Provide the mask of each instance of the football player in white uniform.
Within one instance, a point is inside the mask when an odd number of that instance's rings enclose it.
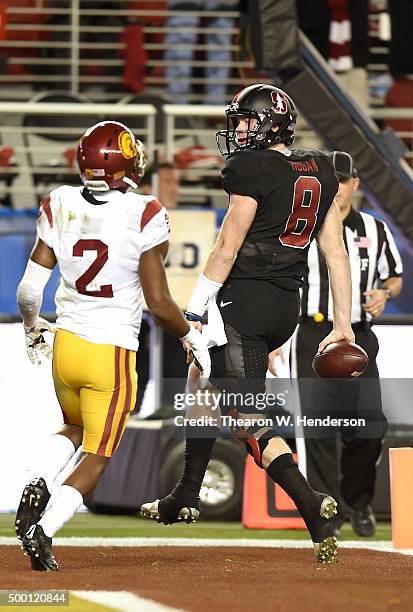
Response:
[[[41,456],[32,459],[31,479],[24,489],[16,517],[16,532],[32,562],[32,569],[57,571],[58,566],[52,552],[52,537],[73,515],[95,487],[110,458],[119,445],[128,416],[135,404],[137,383],[135,360],[143,307],[143,295],[152,314],[167,331],[189,344],[205,378],[209,377],[210,361],[206,344],[200,333],[190,326],[170,295],[163,265],[168,249],[168,219],[165,209],[156,198],[127,191],[129,187],[137,188],[144,171],[145,161],[143,145],[126,126],[114,121],[105,121],[92,126],[79,141],[77,160],[83,184],[78,187],[62,186],[54,190],[42,201],[37,227],[37,239],[16,294],[24,325],[28,355],[33,363],[40,363],[40,354],[53,357],[53,379],[64,422],[62,429],[43,443]],[[51,325],[39,317],[44,288],[57,262],[62,277],[56,295],[57,323],[53,350],[44,342],[43,331],[53,330]],[[47,508],[53,483],[82,443],[83,457],[60,488],[54,500]]]

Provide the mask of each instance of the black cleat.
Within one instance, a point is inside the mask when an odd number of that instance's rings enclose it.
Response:
[[[341,537],[341,528],[345,522],[345,517],[340,513],[338,513],[338,514],[334,516],[333,522],[334,530],[334,536],[338,539],[342,538]]]
[[[21,539],[28,530],[30,526],[36,524],[43,515],[50,497],[50,494],[47,488],[44,478],[35,478],[31,482],[25,486],[16,515],[15,524],[15,529],[17,537]]]
[[[376,530],[376,520],[372,509],[370,505],[368,505],[361,509],[355,510],[351,510],[351,523],[353,530],[358,536],[363,537],[370,537],[374,535]]]
[[[176,523],[185,522],[188,524],[197,522],[200,514],[199,509],[199,498],[187,505],[183,505],[171,494],[162,499],[143,504],[140,509],[140,514],[143,519],[155,520],[159,523],[161,522],[166,525]]]
[[[316,529],[316,536],[313,532],[313,540],[314,552],[316,559],[319,563],[335,563],[337,560],[337,539],[335,536],[334,521],[334,517],[337,513],[337,502],[331,496],[320,493],[318,495],[321,500],[319,511],[319,516]]]
[[[32,569],[36,571],[57,571],[59,567],[52,553],[52,538],[47,537],[40,525],[32,525],[22,539],[22,547],[26,554],[30,556],[31,560]]]

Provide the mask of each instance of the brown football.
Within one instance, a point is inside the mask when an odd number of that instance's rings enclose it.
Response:
[[[359,345],[342,340],[331,344],[326,347],[322,353],[317,353],[314,358],[312,364],[313,370],[322,378],[345,378],[350,379],[360,376],[366,368],[368,363],[368,355]]]

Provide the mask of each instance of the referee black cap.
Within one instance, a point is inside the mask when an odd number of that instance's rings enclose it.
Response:
[[[357,170],[356,170],[352,156],[346,152],[342,151],[335,151],[330,154],[333,164],[335,173],[338,178],[357,178],[358,176]]]

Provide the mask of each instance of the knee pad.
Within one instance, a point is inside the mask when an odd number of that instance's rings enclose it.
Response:
[[[262,464],[262,460],[263,454],[271,439],[276,437],[280,437],[279,433],[273,430],[268,430],[257,439],[253,435],[249,435],[245,439],[245,443],[247,451],[253,458],[258,467],[263,468]]]
[[[247,451],[254,459],[254,460],[259,467],[262,467],[261,462],[261,452],[258,441],[247,429],[237,425],[238,426],[230,427],[232,437],[236,439],[245,444]],[[228,411],[228,416],[237,419],[238,415],[237,410],[232,409]]]

